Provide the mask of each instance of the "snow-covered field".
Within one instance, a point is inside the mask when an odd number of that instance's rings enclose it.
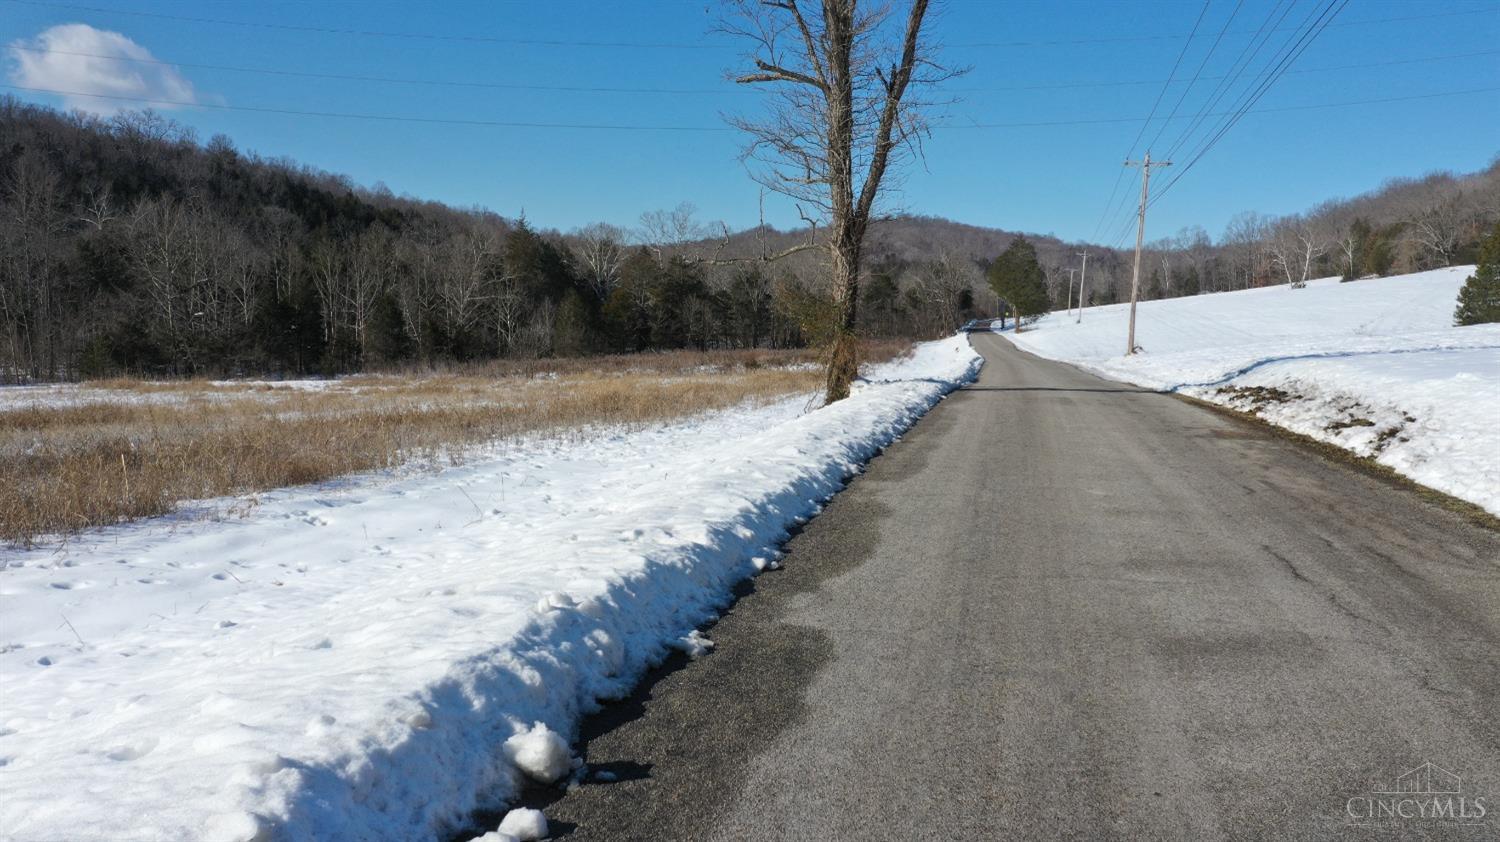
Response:
[[[1415,480],[1500,514],[1500,332],[1500,325],[1452,327],[1457,291],[1474,267],[1468,266],[1342,284],[1336,279],[1315,280],[1302,290],[1282,286],[1140,303],[1137,313],[1137,342],[1144,352],[1124,357],[1128,304],[1088,308],[1080,325],[1064,313],[1053,313],[1019,335],[1005,334],[1020,347],[1044,357],[1067,361],[1105,376],[1151,388],[1174,391],[1256,413],[1270,422],[1372,458]]]
[[[701,655],[712,643],[694,630],[718,614],[735,582],[771,565],[789,526],[812,515],[863,463],[979,368],[979,359],[962,337],[921,345],[911,358],[878,367],[849,400],[808,413],[805,397],[584,441],[534,442],[434,474],[357,476],[322,486],[271,492],[244,518],[213,522],[147,521],[89,533],[53,550],[0,550],[0,840],[428,840],[459,827],[476,807],[493,808],[517,791],[523,774],[544,780],[573,774],[565,748],[579,717],[602,699],[627,692],[642,671],[674,647]],[[531,820],[519,812],[503,830],[515,832]]]

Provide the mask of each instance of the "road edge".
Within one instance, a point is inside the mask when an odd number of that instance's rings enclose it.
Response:
[[[1327,460],[1353,468],[1365,475],[1381,481],[1388,486],[1414,494],[1425,501],[1459,516],[1477,526],[1500,533],[1500,517],[1478,505],[1421,483],[1379,462],[1373,458],[1283,427],[1256,415],[1207,400],[1179,393],[1160,391],[1179,400],[1269,432],[1278,438],[1295,443]]]

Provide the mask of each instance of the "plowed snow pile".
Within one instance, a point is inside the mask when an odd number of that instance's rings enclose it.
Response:
[[[462,824],[476,807],[500,807],[527,776],[547,781],[572,774],[566,739],[595,700],[620,694],[673,647],[709,648],[693,631],[722,609],[734,583],[771,565],[789,527],[813,514],[859,467],[952,389],[974,377],[980,361],[963,337],[919,345],[913,357],[877,368],[849,400],[808,413],[806,396],[764,407],[718,413],[639,432],[512,444],[465,465],[429,474],[366,476],[266,495],[248,516],[217,522],[148,521],[91,533],[49,550],[0,549],[0,836],[9,840],[432,840]]]
[[[1500,514],[1500,333],[1500,325],[1451,326],[1458,290],[1475,267],[1467,266],[1341,284],[1337,279],[1315,280],[1302,290],[1281,286],[1140,303],[1137,320],[1138,355],[1124,357],[1129,304],[1088,308],[1080,324],[1063,313],[1053,313],[1019,335],[1004,334],[1020,347],[1044,357],[1071,362],[1104,376],[1151,388],[1179,392],[1251,412],[1275,424],[1372,458],[1419,482]]]

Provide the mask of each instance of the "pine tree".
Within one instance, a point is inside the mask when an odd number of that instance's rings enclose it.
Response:
[[[385,292],[377,300],[367,330],[363,358],[367,363],[384,364],[399,362],[409,356],[411,343],[406,329],[405,320],[396,297],[391,292]]]
[[[1023,237],[1018,237],[1010,245],[991,265],[988,271],[988,280],[993,291],[1007,302],[1017,317],[1016,331],[1021,332],[1023,318],[1040,316],[1048,311],[1049,303],[1045,275],[1037,259],[1035,247]]]
[[[1201,285],[1197,269],[1193,267],[1190,267],[1183,272],[1180,283],[1181,294],[1184,296],[1194,296],[1199,294],[1201,290]]]
[[[554,345],[554,353],[559,356],[568,357],[584,356],[592,351],[592,341],[594,316],[583,296],[578,291],[569,291],[564,297],[557,313],[555,326]]]
[[[1455,323],[1460,326],[1500,322],[1500,224],[1497,224],[1482,246],[1478,265],[1474,274],[1469,277],[1459,293],[1458,304],[1455,313]]]

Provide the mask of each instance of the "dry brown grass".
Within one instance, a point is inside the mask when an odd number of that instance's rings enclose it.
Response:
[[[323,480],[353,472],[392,467],[412,460],[460,457],[466,448],[527,434],[551,434],[593,426],[632,427],[818,389],[822,378],[814,352],[757,351],[655,354],[587,359],[497,363],[432,372],[392,373],[343,379],[316,391],[265,383],[101,381],[87,384],[76,405],[35,404],[0,410],[0,541],[25,545],[44,537],[171,512],[180,501],[236,495]],[[866,360],[890,359],[910,346],[903,343],[878,343],[865,348]]]

